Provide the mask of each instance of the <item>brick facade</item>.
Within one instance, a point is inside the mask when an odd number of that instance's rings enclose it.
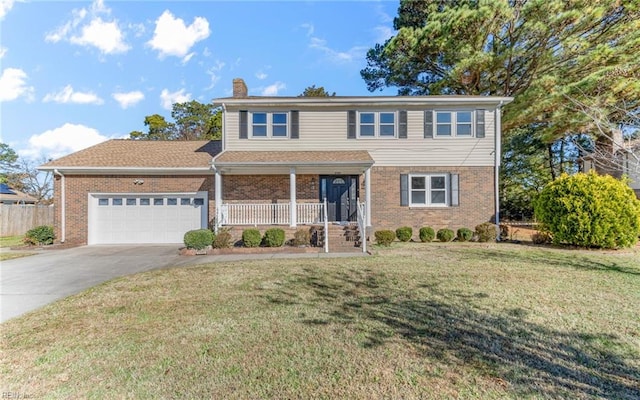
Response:
[[[289,203],[290,199],[290,186],[289,175],[222,175],[222,189],[223,201],[226,203],[241,203],[245,202],[254,203]],[[300,203],[315,203],[319,201],[318,182],[318,176],[314,175],[296,175],[296,201]]]
[[[495,204],[493,167],[373,167],[371,171],[372,188],[371,193],[371,222],[374,230],[383,229],[390,229],[394,230],[402,226],[412,226],[415,232],[425,226],[430,226],[435,229],[448,228],[455,230],[462,227],[472,228],[481,223],[495,220]],[[400,205],[400,175],[411,173],[452,173],[459,174],[459,206],[453,207],[409,207]]]
[[[129,193],[133,194],[164,193],[174,193],[208,191],[208,213],[210,221],[214,215],[215,199],[213,191],[213,176],[146,176],[142,175],[128,176],[111,175],[107,176],[85,175],[65,175],[66,217],[66,242],[76,244],[86,244],[88,236],[88,204],[89,193]],[[56,175],[54,182],[54,204],[62,204],[62,198],[61,177]],[[54,222],[55,233],[58,240],[62,238],[61,207],[56,207]],[[145,184],[137,185],[132,182],[136,179],[143,179]]]

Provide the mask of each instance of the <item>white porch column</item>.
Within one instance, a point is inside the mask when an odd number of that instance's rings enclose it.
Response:
[[[296,170],[292,167],[290,170],[290,227],[297,227],[297,216],[296,193]]]
[[[366,227],[371,227],[371,176],[370,172],[371,168],[369,167],[365,172],[365,223]]]
[[[215,199],[215,222],[214,229],[217,234],[218,228],[221,224],[222,212],[222,184],[220,171],[216,168],[215,175],[214,183]]]

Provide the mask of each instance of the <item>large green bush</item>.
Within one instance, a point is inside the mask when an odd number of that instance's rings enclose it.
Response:
[[[242,236],[242,241],[245,247],[257,247],[261,244],[262,236],[259,230],[255,228],[248,228],[243,231]]]
[[[435,236],[435,230],[431,227],[421,227],[419,231],[419,237],[422,242],[430,242],[434,240]]]
[[[562,243],[584,247],[611,248],[631,247],[637,242],[640,231],[640,202],[627,184],[608,175],[600,175],[593,172],[588,174],[564,175],[547,185],[534,202],[535,217],[542,225],[542,229],[550,233],[554,243],[558,244]]]
[[[41,225],[43,226],[38,226],[27,231],[23,240],[26,244],[35,245],[48,245],[53,244],[55,237],[54,230],[52,226],[46,225]]]
[[[212,244],[214,237],[213,232],[207,229],[188,230],[184,235],[183,239],[185,246],[189,249],[193,249],[200,250],[204,249]]]
[[[285,233],[283,229],[279,228],[271,228],[266,230],[263,239],[265,246],[270,247],[280,247],[284,245],[285,239]]]
[[[406,226],[396,229],[396,231],[395,231],[397,239],[403,242],[407,242],[411,240],[413,232],[412,227]]]
[[[387,246],[391,246],[389,245],[395,240],[396,236],[395,232],[391,230],[379,230],[374,233],[377,245]]]

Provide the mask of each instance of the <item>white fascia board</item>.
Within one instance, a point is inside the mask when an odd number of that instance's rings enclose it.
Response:
[[[212,171],[210,167],[189,168],[143,168],[121,167],[66,167],[62,166],[50,167],[45,167],[43,166],[36,169],[43,171],[50,171],[57,170],[65,174],[76,175],[80,174],[93,175],[178,175],[207,174],[212,174]]]
[[[457,106],[482,105],[497,106],[501,104],[506,104],[512,101],[513,97],[469,96],[381,96],[379,97],[325,97],[321,98],[287,97],[277,98],[273,97],[233,98],[216,99],[213,103],[218,106],[223,104],[227,107],[258,106],[266,107],[291,106],[333,107],[338,106],[344,107],[381,106]]]

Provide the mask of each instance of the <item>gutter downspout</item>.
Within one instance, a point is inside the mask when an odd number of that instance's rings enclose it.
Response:
[[[221,127],[221,139],[222,147],[221,151],[224,152],[226,148],[226,136],[225,132],[226,122],[226,107],[225,103],[222,103],[222,111],[223,113],[221,121],[222,126]]]
[[[65,176],[61,173],[60,173],[58,169],[54,169],[54,174],[61,176],[61,243],[64,243],[66,239],[66,207]]]
[[[500,210],[499,187],[499,173],[501,162],[501,109],[503,105],[503,101],[500,102],[496,109],[495,128],[495,135],[494,158],[495,156],[494,168],[495,212],[495,221],[497,233],[496,240],[500,242]]]

